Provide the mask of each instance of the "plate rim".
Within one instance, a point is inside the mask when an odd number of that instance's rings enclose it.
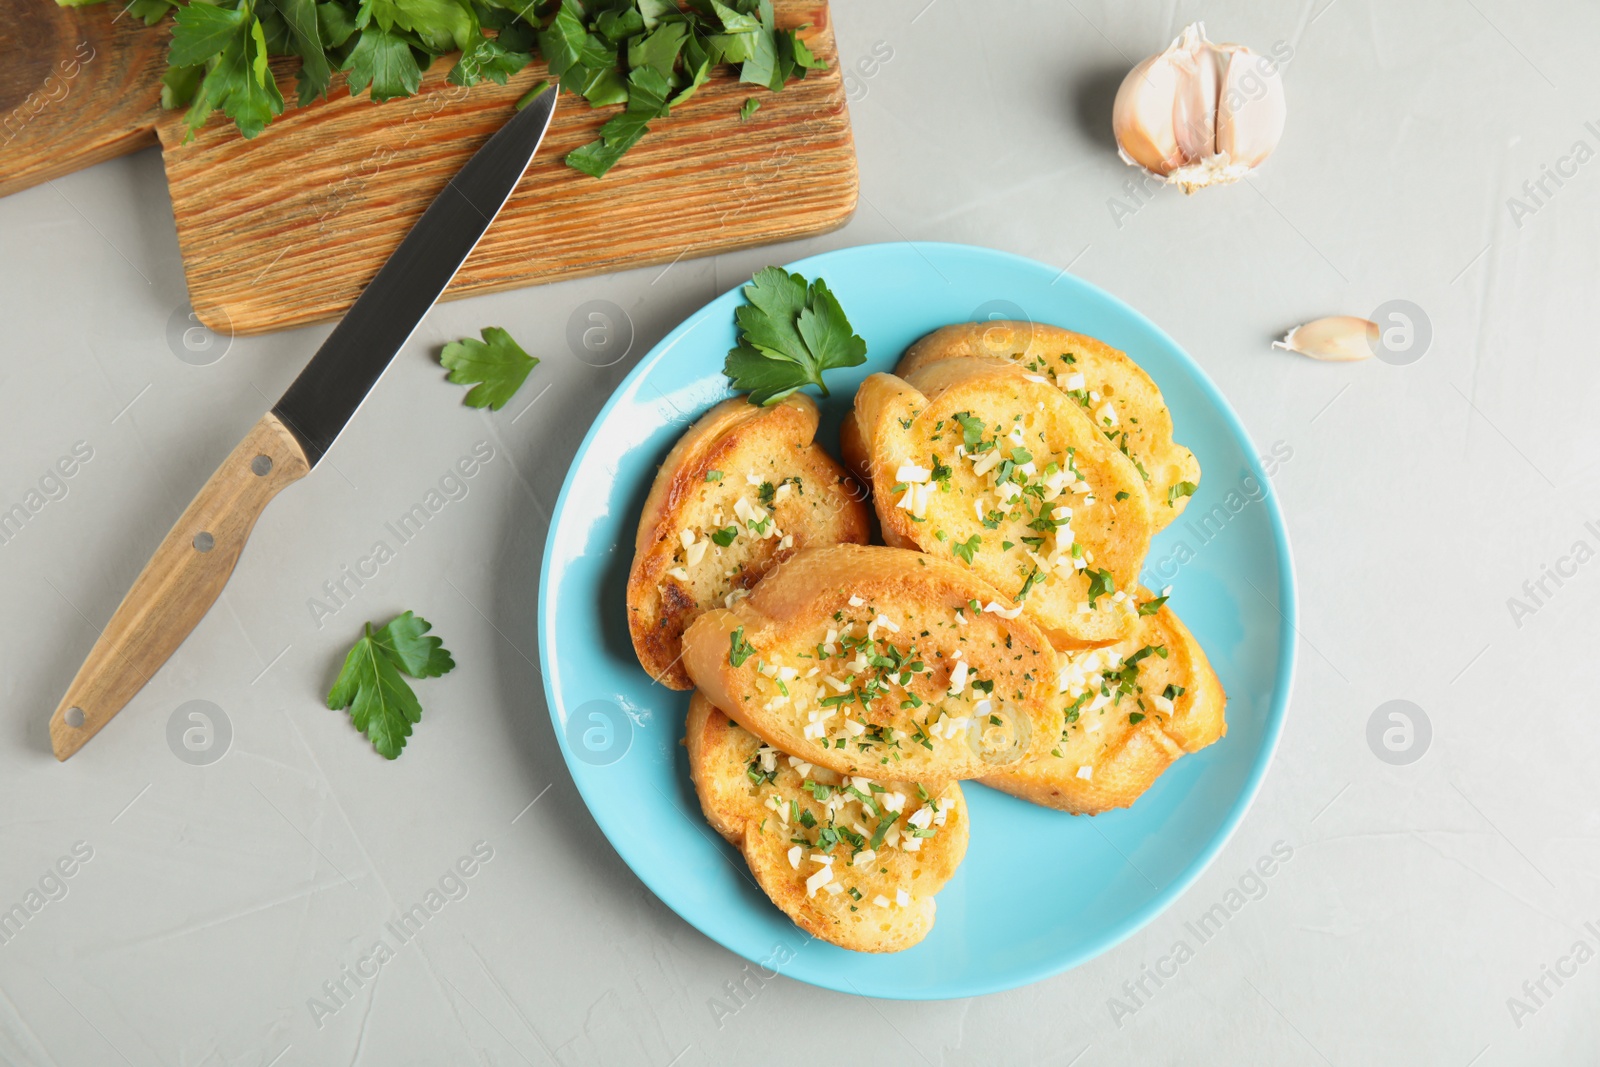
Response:
[[[1069,971],[1110,951],[1174,905],[1189,890],[1231,840],[1259,794],[1277,751],[1287,718],[1298,658],[1298,589],[1288,529],[1275,486],[1262,468],[1257,443],[1219,387],[1198,361],[1161,326],[1127,302],[1076,274],[1072,280],[1147,326],[1176,353],[1212,406],[1221,412],[1229,430],[1248,445],[1247,457],[1251,471],[1267,489],[1264,498],[1277,557],[1278,603],[1280,646],[1261,746],[1240,791],[1209,842],[1181,872],[1141,907],[1076,951],[1007,973],[1004,978],[956,979],[939,992],[880,990],[865,994],[845,977],[833,982],[824,976],[798,975],[780,968],[784,977],[848,995],[910,1001],[937,1001],[986,995],[1024,987]],[[636,867],[615,841],[610,817],[600,815],[578,773],[558,713],[547,638],[552,607],[551,564],[561,521],[580,461],[619,399],[666,357],[682,336],[699,325],[719,302],[748,283],[745,279],[715,295],[663,336],[615,386],[574,451],[550,517],[539,572],[536,627],[539,643],[539,668],[552,728],[572,780],[606,842],[643,885],[698,933],[751,963],[763,962],[705,927],[675,906],[658,885],[669,881],[665,876]],[[896,241],[849,245],[783,263],[784,270],[802,273],[819,262],[855,255],[882,254],[895,249],[928,249],[1001,262],[1014,268],[1055,270],[1052,264],[1011,252],[955,242]]]

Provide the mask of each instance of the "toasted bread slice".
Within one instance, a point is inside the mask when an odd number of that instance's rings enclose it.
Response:
[[[725,605],[756,583],[775,564],[809,545],[867,542],[869,531],[865,494],[813,440],[818,423],[818,408],[811,398],[797,393],[765,408],[738,397],[717,404],[680,439],[661,466],[643,508],[627,590],[628,619],[634,647],[644,669],[665,686],[683,691],[693,687],[680,662],[682,632],[705,608]]]
[[[1136,466],[1096,429],[1080,406],[1041,376],[1008,361],[953,359],[931,363],[904,379],[883,373],[867,377],[841,430],[845,458],[870,485],[886,543],[960,561],[1025,609],[1060,649],[1117,641],[1133,628],[1131,594],[1153,533],[1149,502]]]
[[[1047,752],[1060,735],[1064,715],[1057,692],[1058,660],[1044,633],[1024,616],[1003,618],[997,592],[963,567],[944,559],[886,547],[840,545],[803,551],[774,570],[733,608],[704,612],[684,634],[684,666],[700,690],[730,717],[773,747],[839,773],[917,781],[935,792],[949,781],[980,776]]]
[[[843,776],[777,751],[734,723],[698,691],[691,699],[685,733],[691,777],[708,822],[742,853],[758,884],[784,913],[806,932],[847,949],[865,952],[895,952],[920,942],[934,925],[935,894],[953,875],[967,848],[969,829],[961,787],[952,782],[936,793],[914,783]]]
[[[1094,338],[1053,326],[1026,322],[999,321],[950,325],[924,336],[907,350],[895,372],[907,378],[921,368],[946,359],[977,357],[1008,359],[1049,378],[1081,404],[1100,428],[1139,466],[1149,498],[1156,530],[1166,527],[1182,511],[1200,478],[1200,466],[1190,450],[1174,442],[1171,415],[1154,380],[1125,353]]]
[[[1078,814],[1092,814],[1133,804],[1177,758],[1210,745],[1226,734],[1225,693],[1202,648],[1172,610],[1161,603],[1153,614],[1141,615],[1136,633],[1113,647],[1062,654],[1061,688],[1068,721],[1058,745],[1041,759],[985,777],[982,783],[1042,805]],[[1140,589],[1141,602],[1151,606],[1150,593]]]

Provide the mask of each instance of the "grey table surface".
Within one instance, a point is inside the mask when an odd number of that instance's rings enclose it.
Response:
[[[425,320],[326,464],[269,508],[220,604],[113,725],[64,766],[50,757],[46,721],[61,691],[154,545],[217,463],[297,372],[328,327],[232,340],[185,333],[185,289],[159,155],[147,151],[0,200],[0,290],[7,340],[0,371],[0,508],[42,493],[43,507],[0,547],[0,908],[39,905],[0,945],[0,1059],[9,1064],[719,1064],[736,1062],[1466,1064],[1593,1063],[1600,1054],[1600,910],[1592,615],[1600,588],[1600,437],[1594,315],[1600,271],[1600,70],[1589,60],[1600,17],[1593,4],[1494,0],[976,4],[844,2],[835,9],[860,157],[861,204],[848,227],[815,240],[440,305]],[[536,671],[536,578],[550,509],[579,438],[620,377],[683,317],[764,265],[843,245],[895,240],[974,242],[1059,264],[1129,301],[1171,332],[1220,384],[1259,444],[1293,448],[1274,481],[1292,528],[1302,601],[1300,664],[1285,734],[1259,799],[1214,865],[1164,916],[1095,961],[1033,986],[965,1001],[919,1004],[858,999],[755,973],[658,902],[615,855],[587,813],[557,750]],[[1220,38],[1288,50],[1289,127],[1277,154],[1247,183],[1194,195],[1139,190],[1109,144],[1109,101],[1123,72],[1198,17]],[[382,761],[321,698],[358,624],[411,607],[431,618],[464,665],[425,694],[429,712],[402,760]],[[1395,299],[1419,308],[1432,338],[1414,363],[1319,364],[1267,347],[1286,326],[1327,313],[1366,314]],[[433,359],[440,343],[501,324],[544,359],[518,401],[495,415],[465,409]],[[319,627],[308,602],[482,441],[495,457],[349,603]],[[573,311],[599,298],[624,308],[635,337],[627,357],[607,367],[577,357],[565,339]],[[345,976],[397,915],[444,883],[448,905],[359,988]],[[176,757],[168,726],[190,701],[210,702],[225,757],[201,767]],[[1248,897],[1223,930],[1157,983],[1186,923],[1242,887]],[[1380,758],[1368,721],[1392,699],[1419,708],[1408,764]],[[1246,873],[1278,843],[1293,856],[1257,887]],[[447,876],[475,849],[481,861],[460,887]]]

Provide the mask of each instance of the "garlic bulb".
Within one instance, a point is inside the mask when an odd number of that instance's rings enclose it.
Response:
[[[1113,109],[1113,126],[1124,162],[1143,167],[1189,193],[1202,186],[1235,182],[1264,161],[1278,144],[1287,115],[1278,59],[1261,56],[1241,45],[1210,43],[1200,22],[1189,25],[1167,50],[1144,60],[1129,72],[1119,89]]]
[[[1373,321],[1351,316],[1334,316],[1316,320],[1290,329],[1282,340],[1273,342],[1273,347],[1296,352],[1322,361],[1357,361],[1372,357],[1379,348],[1379,327]]]

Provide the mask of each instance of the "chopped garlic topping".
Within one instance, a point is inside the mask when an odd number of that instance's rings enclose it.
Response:
[[[896,469],[895,482],[916,483],[923,483],[927,482],[931,473],[930,470],[913,463],[907,463]]]
[[[1091,765],[1081,765],[1075,774],[1078,779],[1088,780],[1092,779],[1093,769]]]
[[[1015,619],[1021,615],[1023,609],[1021,605],[1006,609],[996,602],[992,601],[984,606],[984,612],[993,613],[1004,619]]]
[[[688,566],[695,566],[703,559],[711,542],[700,540],[688,545],[686,558]]]
[[[802,849],[800,845],[795,845],[787,851],[787,857],[792,869],[798,870],[799,865],[802,854]]]
[[[818,889],[832,881],[834,876],[831,867],[824,866],[807,878],[805,883],[808,896],[814,896]]]
[[[852,595],[847,602],[852,607],[859,607],[864,605],[865,601],[857,595]]]
[[[959,661],[951,674],[948,692],[950,696],[960,696],[965,689],[969,673],[969,665],[964,661]]]
[[[983,454],[974,464],[974,473],[980,476],[984,475],[1000,464],[1003,458],[1000,449],[996,448]]]
[[[687,570],[682,567],[676,567],[669,570],[668,574],[672,577],[685,582],[689,581],[689,576]]]

